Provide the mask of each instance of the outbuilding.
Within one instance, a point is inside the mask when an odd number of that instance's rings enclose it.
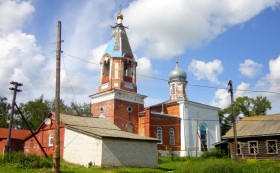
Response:
[[[143,167],[156,167],[157,163],[157,139],[153,138],[150,138],[123,131],[105,118],[83,117],[60,114],[61,125],[60,128],[61,136],[60,140],[61,144],[61,157],[68,162],[79,164],[86,166],[100,166],[111,167],[120,166]],[[55,119],[54,114],[50,114],[46,120],[36,132],[36,135],[43,147],[48,149],[47,151],[48,155],[52,155],[54,150],[54,138],[53,140]],[[38,144],[33,142],[33,147],[30,147],[30,142],[33,137],[26,138],[24,151],[27,153],[32,153],[37,148],[35,153],[42,156],[42,152],[38,150]]]

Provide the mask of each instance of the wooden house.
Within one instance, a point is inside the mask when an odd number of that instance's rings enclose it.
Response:
[[[272,115],[262,115],[258,116],[246,117],[239,121],[236,126],[237,132],[237,140],[238,144],[237,155],[239,158],[248,159],[252,158],[257,159],[271,159],[280,160],[280,155],[279,151],[280,143],[280,114],[276,114]],[[234,142],[233,129],[232,127],[222,138],[224,140],[228,140],[231,158],[235,156]]]

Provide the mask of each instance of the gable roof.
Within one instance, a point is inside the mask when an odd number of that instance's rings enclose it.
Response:
[[[123,131],[115,125],[106,119],[104,118],[86,117],[74,116],[70,115],[60,114],[60,117],[61,121],[66,127],[67,128],[77,132],[96,137],[107,138],[121,138],[126,139],[141,140],[154,141],[158,141],[158,139],[146,137],[131,133]]]
[[[22,130],[16,129],[12,129],[11,134],[11,138],[14,139],[21,139],[21,140],[23,139],[30,134],[30,131],[28,130]],[[0,138],[4,139],[7,138],[8,138],[8,130],[10,129],[6,128],[0,128]]]
[[[237,133],[237,137],[239,138],[250,137],[267,136],[271,136],[280,135],[280,114],[276,114],[272,115],[262,115],[249,117],[245,117],[240,121],[236,124]],[[222,138],[224,139],[233,138],[233,128],[231,128]]]

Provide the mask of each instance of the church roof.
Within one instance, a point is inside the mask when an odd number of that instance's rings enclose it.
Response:
[[[123,26],[122,21],[123,18],[122,14],[118,14],[117,18],[117,22],[116,25],[112,27],[114,30],[112,34],[112,36],[106,47],[104,54],[108,54],[112,57],[122,57],[126,54],[130,54],[132,57],[133,55],[128,39],[125,29],[128,27]],[[118,17],[121,15],[122,17]]]
[[[249,117],[245,117],[236,124],[237,133],[237,137],[239,138],[250,137],[265,136],[269,136],[280,135],[280,123],[279,125],[280,118],[280,114],[276,114],[272,115],[262,115]],[[226,139],[233,138],[233,128],[232,128],[221,138]]]
[[[181,70],[178,66],[178,62],[177,61],[175,69],[170,72],[169,75],[169,82],[176,81],[186,81],[187,75],[185,71]]]
[[[157,139],[138,135],[131,133],[123,131],[115,125],[107,120],[107,119],[103,118],[85,117],[60,114],[60,118],[63,123],[66,127],[67,128],[77,132],[91,136],[105,138],[118,138],[136,140],[138,140],[157,141]]]

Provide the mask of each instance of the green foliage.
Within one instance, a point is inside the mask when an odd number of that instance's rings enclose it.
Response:
[[[239,115],[241,114],[245,116],[249,116],[266,115],[266,112],[267,110],[272,108],[271,105],[270,101],[265,97],[261,96],[258,96],[255,98],[256,99],[245,96],[241,97],[237,97],[234,103],[234,113],[235,115]],[[222,135],[223,135],[230,129],[232,122],[233,118],[234,117],[230,116],[225,117],[224,115],[231,115],[231,106],[229,105],[228,107],[224,109],[219,111],[219,118],[221,126]]]
[[[211,148],[210,151],[204,152],[203,153],[201,157],[204,158],[226,158],[227,156],[227,155],[224,150],[222,150],[218,148]]]
[[[12,152],[12,153],[5,155],[6,156],[2,158],[0,162],[0,165],[7,164],[13,164],[14,167],[18,169],[31,169],[46,168],[50,168],[53,166],[52,159],[50,158],[41,158],[35,155],[30,155],[26,156],[23,152]]]
[[[8,113],[10,109],[10,105],[11,104],[7,103],[7,98],[3,97],[0,96],[0,127],[5,128],[7,127],[7,118],[9,114],[10,113]]]
[[[61,161],[61,172],[68,173],[120,173],[128,172],[132,173],[136,173],[140,172],[145,173],[151,173],[156,172],[161,173],[165,172],[200,173],[257,173],[255,172],[262,173],[266,172],[273,173],[277,173],[280,169],[280,165],[278,161],[268,160],[263,161],[251,160],[240,160],[237,162],[231,159],[203,158],[189,158],[185,157],[177,160],[173,162],[170,157],[159,157],[159,163],[156,169],[148,168],[139,168],[127,167],[111,168],[95,167],[87,168],[83,166],[75,164],[68,163],[62,160]],[[22,163],[28,160],[24,160],[24,155],[20,154],[19,155],[20,158],[15,161],[8,163],[3,164],[0,159],[0,172],[4,172],[21,173],[25,172],[32,173],[41,173],[52,172],[52,162],[51,158],[45,159],[47,163],[44,169],[42,165],[38,164],[38,158],[32,156],[28,161],[30,164],[18,166],[20,159]],[[45,163],[44,158],[39,158],[40,162]],[[35,168],[39,166],[42,168]],[[32,167],[34,169],[29,169]]]

